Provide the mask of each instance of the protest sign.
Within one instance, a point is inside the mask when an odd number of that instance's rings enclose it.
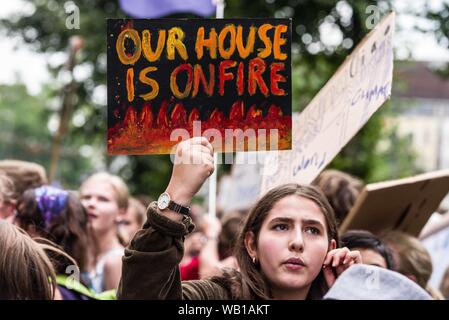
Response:
[[[221,210],[225,213],[235,210],[245,210],[250,208],[257,200],[259,196],[261,183],[264,157],[266,153],[260,152],[237,152],[231,173],[226,182],[228,187],[224,190],[220,190],[221,197],[223,198]]]
[[[449,191],[449,170],[442,170],[403,179],[376,183],[366,185],[353,207],[342,223],[339,230],[342,233],[348,230],[355,229],[359,229],[368,230],[374,233],[378,233],[390,230],[395,230],[402,231],[417,237],[432,213],[435,212],[441,202]]]
[[[378,108],[390,97],[391,91],[393,68],[393,47],[392,40],[395,23],[395,15],[393,11],[371,32],[367,35],[300,115],[298,121],[293,121],[292,146],[292,151],[269,152],[265,163],[261,191],[262,195],[275,186],[290,182],[310,184],[313,180],[363,126]]]
[[[173,146],[183,139],[202,135],[210,138],[216,152],[291,149],[291,19],[109,19],[107,32],[108,54],[108,153],[113,154],[139,154],[170,153]]]
[[[439,288],[441,282],[443,278],[445,272],[449,266],[449,226],[439,231],[422,240],[422,244],[428,251],[431,257],[432,263],[432,274],[429,280],[428,284],[433,288]]]

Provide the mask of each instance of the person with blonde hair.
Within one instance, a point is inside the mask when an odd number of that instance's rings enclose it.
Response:
[[[6,174],[12,181],[14,185],[15,191],[15,195],[16,199],[20,197],[25,190],[39,187],[48,183],[48,180],[45,169],[44,167],[36,163],[26,161],[16,160],[0,160],[0,173]]]
[[[11,223],[16,211],[16,206],[17,202],[25,191],[30,188],[35,188],[46,184],[48,180],[44,167],[36,163],[18,160],[0,160],[0,186],[0,219],[6,219]]]
[[[120,177],[103,172],[94,174],[81,184],[80,191],[80,198],[83,205],[87,212],[87,216],[91,224],[92,233],[92,237],[89,248],[90,258],[88,269],[89,270],[85,275],[85,281],[89,284],[90,288],[99,293],[107,290],[116,289],[120,279],[122,264],[121,260],[124,248],[119,239],[118,232],[118,224],[120,217],[124,215],[128,207],[129,190],[126,184]]]
[[[428,292],[434,299],[441,299],[442,295],[435,289],[428,286],[428,282],[432,274],[433,269],[430,255],[428,252],[418,239],[405,233],[398,231],[388,231],[381,237],[382,241],[390,247],[392,253],[396,271],[406,276]]]
[[[53,266],[45,251],[46,245],[37,243],[22,230],[10,223],[0,220],[0,299],[5,300],[52,300],[55,296],[55,290],[56,278]]]

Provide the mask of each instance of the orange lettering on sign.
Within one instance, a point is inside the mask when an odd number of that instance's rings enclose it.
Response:
[[[124,29],[119,35],[116,42],[116,51],[120,60],[122,64],[127,65],[134,65],[136,61],[140,58],[141,52],[141,44],[139,35],[137,31],[133,29]],[[131,40],[134,44],[134,49],[133,53],[126,53],[125,44],[125,40]]]
[[[152,71],[157,71],[158,67],[147,67],[142,70],[139,74],[139,81],[145,84],[148,84],[152,89],[149,93],[138,95],[142,98],[147,101],[154,99],[158,95],[159,91],[159,86],[157,81],[151,78],[147,77],[147,73],[154,72]]]
[[[170,87],[172,91],[176,98],[181,99],[183,99],[187,97],[190,93],[192,87],[193,69],[191,65],[189,64],[181,64],[172,71],[170,78]],[[187,76],[187,79],[185,87],[183,93],[179,88],[177,82],[177,77],[180,72],[186,72]]]
[[[197,93],[198,95],[199,85],[200,81],[201,81],[204,91],[208,96],[212,96],[213,95],[215,80],[215,70],[214,65],[210,64],[209,65],[209,81],[208,83],[206,79],[202,68],[201,65],[196,64],[194,67],[194,77],[193,75],[194,81],[193,88],[192,97],[196,97]]]
[[[183,44],[183,40],[185,36],[184,32],[181,28],[177,27],[174,27],[169,30],[168,34],[167,45],[167,56],[168,60],[174,60],[175,58],[175,50],[176,50],[183,60],[187,60],[188,58],[187,50],[184,43]]]
[[[256,29],[253,25],[252,27],[251,25],[248,37],[246,42],[246,46],[243,45],[243,28],[240,24],[237,28],[237,34],[236,43],[239,54],[240,57],[244,59],[248,57],[254,50],[255,39]]]
[[[275,95],[281,96],[285,96],[285,92],[283,89],[279,88],[278,83],[281,82],[286,82],[286,78],[277,72],[282,71],[286,68],[285,67],[284,63],[274,63],[270,65],[270,83],[271,93]]]
[[[226,81],[234,79],[234,74],[232,73],[226,72],[227,69],[236,66],[236,61],[230,60],[225,60],[220,63],[219,68],[219,93],[222,97],[224,94],[224,86]]]
[[[250,60],[249,64],[248,85],[248,91],[250,95],[254,95],[256,92],[257,85],[264,96],[268,96],[268,88],[263,79],[262,76],[266,68],[266,64],[264,60],[259,58],[255,58]]]
[[[144,30],[142,33],[142,49],[145,57],[149,62],[153,62],[159,60],[160,57],[165,44],[166,34],[166,30],[160,30],[159,32],[157,44],[156,49],[155,51],[152,50],[151,43],[151,34],[149,30]]]
[[[286,60],[287,58],[287,54],[283,53],[281,50],[281,46],[285,44],[287,40],[286,38],[282,38],[282,34],[286,32],[288,28],[287,25],[277,25],[275,28],[274,38],[273,45],[274,58],[278,60]]]
[[[265,47],[264,49],[259,49],[258,57],[262,58],[266,58],[271,55],[272,49],[272,43],[270,39],[266,33],[274,27],[270,24],[263,24],[258,30],[258,35],[259,37],[262,41],[264,43]]]
[[[205,38],[205,31],[204,27],[200,27],[197,32],[197,36],[195,44],[195,50],[197,54],[197,59],[201,59],[203,56],[204,47],[207,47],[209,51],[210,56],[212,59],[216,59],[217,55],[217,34],[214,28],[212,28],[209,34],[209,38]]]
[[[132,68],[128,68],[126,78],[127,97],[129,102],[132,102],[134,99],[134,69]]]
[[[218,46],[221,58],[228,59],[231,57],[235,50],[236,46],[236,30],[234,25],[228,25],[222,29],[219,35],[218,42]],[[228,48],[224,48],[226,36],[229,34],[229,46]]]

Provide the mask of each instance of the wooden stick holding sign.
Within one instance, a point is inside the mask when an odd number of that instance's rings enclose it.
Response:
[[[218,158],[218,154],[214,151],[214,170],[213,174],[209,178],[209,184],[208,207],[208,212],[209,216],[214,217],[216,216],[216,202],[217,188],[218,164],[217,166]],[[218,0],[216,3],[216,19],[220,19],[224,18],[224,14],[225,0]]]
[[[392,41],[395,23],[395,15],[393,11],[367,35],[300,115],[297,121],[293,122],[292,151],[271,152],[265,161],[261,192],[261,196],[272,188],[288,182],[305,183],[311,183],[313,180],[363,126],[378,108],[390,97],[393,72],[393,46]]]

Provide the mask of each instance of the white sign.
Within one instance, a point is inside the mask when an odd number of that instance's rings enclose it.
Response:
[[[260,188],[262,176],[265,152],[237,152],[231,174],[223,183],[223,187],[220,191],[221,207],[225,213],[233,210],[248,209],[256,202],[260,193]]]
[[[438,289],[441,283],[444,274],[447,268],[449,268],[449,227],[447,227],[421,241],[422,243],[429,253],[431,257],[432,261],[433,270],[431,278],[429,280],[429,284],[433,289]]]
[[[363,126],[379,107],[390,97],[393,72],[393,47],[392,40],[395,23],[395,13],[392,12],[373,30],[362,41],[300,115],[297,121],[293,120],[292,139],[292,150],[270,152],[266,159],[262,181],[261,194],[276,186],[290,182],[306,184],[313,180]]]

